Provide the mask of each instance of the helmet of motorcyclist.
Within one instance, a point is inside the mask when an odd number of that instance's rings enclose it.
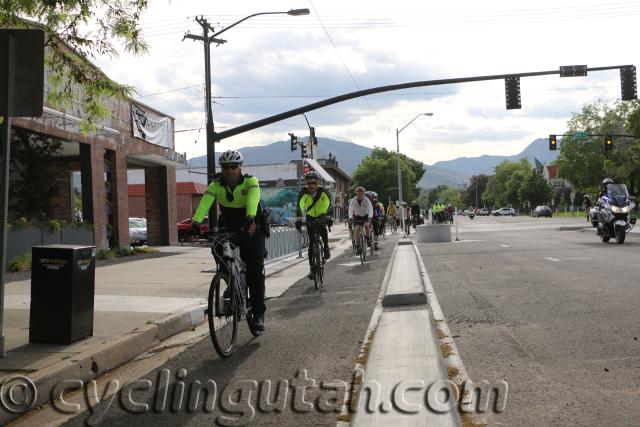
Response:
[[[602,181],[602,185],[605,192],[606,191],[609,184],[613,184],[615,182],[610,178],[606,178]]]

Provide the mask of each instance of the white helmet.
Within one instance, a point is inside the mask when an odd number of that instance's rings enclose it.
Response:
[[[232,164],[236,164],[241,165],[243,162],[243,158],[242,154],[238,151],[232,150],[227,150],[221,154],[218,161],[221,166],[226,165]]]

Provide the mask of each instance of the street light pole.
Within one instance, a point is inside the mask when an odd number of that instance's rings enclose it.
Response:
[[[202,17],[196,17],[196,22],[201,25],[203,31],[203,35],[199,36],[191,34],[185,34],[182,40],[187,39],[202,41],[204,45],[205,73],[206,133],[207,155],[207,185],[213,181],[216,172],[215,161],[215,150],[214,127],[211,104],[211,80],[210,47],[211,43],[221,44],[226,43],[226,40],[216,38],[217,36],[250,18],[261,15],[282,14],[287,14],[293,16],[309,15],[309,9],[294,9],[284,12],[263,12],[250,15],[236,22],[215,33],[212,26]],[[210,229],[217,226],[217,213],[215,204],[212,204],[209,213],[209,217]],[[213,33],[210,37],[209,30]]]
[[[433,113],[423,113],[419,114],[403,127],[400,130],[396,129],[397,149],[397,169],[398,183],[399,199],[399,203],[401,211],[401,217],[403,232],[406,238],[405,220],[404,209],[402,206],[403,199],[402,196],[402,180],[400,162],[399,138],[399,134],[419,117],[424,115],[425,116],[433,116]]]

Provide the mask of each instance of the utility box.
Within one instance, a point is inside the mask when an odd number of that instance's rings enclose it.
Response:
[[[31,301],[30,308],[29,342],[67,345],[93,334],[96,250],[94,246],[57,245],[36,246],[32,247]]]

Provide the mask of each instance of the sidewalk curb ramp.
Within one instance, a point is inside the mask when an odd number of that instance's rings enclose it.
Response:
[[[63,381],[67,380],[87,382],[97,378],[114,369],[132,360],[155,347],[170,337],[197,327],[205,322],[205,305],[191,306],[185,311],[167,315],[135,329],[119,338],[89,349],[66,360],[61,361],[42,369],[26,374],[17,372],[6,377],[10,378],[16,375],[23,375],[29,378],[36,387],[37,393],[35,402],[25,413],[15,413],[0,409],[0,425],[4,425],[53,400],[57,400],[59,396],[54,397],[53,393],[59,394],[61,390],[57,390]],[[306,260],[306,249],[302,258],[280,259],[283,265],[265,275],[267,277],[280,273]],[[337,247],[343,242],[341,240],[333,243],[332,247]],[[71,382],[67,382],[67,387],[71,388]]]
[[[448,376],[427,296],[427,288],[419,264],[418,257],[411,239],[405,238],[399,241],[393,252],[361,350],[356,360],[353,396],[348,396],[336,424],[341,427],[347,425],[368,427],[394,425],[441,426],[460,426],[461,422],[457,409],[457,401],[449,410],[438,410],[428,407],[426,394],[432,394],[430,385],[437,385],[436,391],[447,388],[449,398],[454,395],[448,384]],[[371,398],[376,392],[370,392],[363,396],[363,389],[371,387],[378,391],[377,397]],[[402,390],[401,395],[397,395],[398,390]],[[367,400],[360,402],[366,396]]]

